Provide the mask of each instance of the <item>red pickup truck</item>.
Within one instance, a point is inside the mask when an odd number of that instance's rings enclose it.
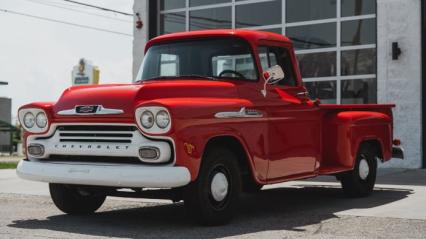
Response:
[[[399,139],[393,139],[392,104],[342,105],[321,104],[319,100],[311,101],[303,83],[291,41],[282,35],[258,31],[238,30],[209,30],[163,35],[151,40],[146,45],[145,56],[135,83],[125,84],[78,86],[66,89],[58,101],[50,103],[33,103],[22,106],[17,114],[25,130],[24,136],[27,158],[18,164],[17,174],[24,179],[48,182],[52,199],[56,206],[65,213],[74,214],[92,213],[100,207],[107,196],[150,198],[167,198],[176,202],[183,200],[190,214],[200,222],[209,225],[225,223],[230,220],[241,192],[257,192],[263,185],[324,175],[334,175],[341,182],[343,190],[347,195],[355,197],[365,196],[373,192],[378,161],[385,162],[393,158],[404,158]]]

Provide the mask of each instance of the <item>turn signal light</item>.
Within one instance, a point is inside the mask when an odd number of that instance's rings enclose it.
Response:
[[[28,152],[27,150],[28,154],[29,154],[33,156],[39,157],[44,155],[44,146],[42,145],[36,144],[32,144],[28,146]]]
[[[139,150],[139,155],[141,159],[141,161],[153,161],[157,160],[160,156],[160,151],[158,148],[154,147],[141,147]]]

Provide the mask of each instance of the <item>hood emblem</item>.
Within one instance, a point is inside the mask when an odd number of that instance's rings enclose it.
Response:
[[[73,109],[69,109],[60,111],[56,114],[61,115],[103,115],[116,114],[120,114],[124,113],[124,111],[120,109],[115,109],[105,108],[101,105],[78,105]]]
[[[81,114],[96,113],[97,110],[99,106],[97,105],[85,105],[83,106],[76,106],[75,109],[76,113]]]

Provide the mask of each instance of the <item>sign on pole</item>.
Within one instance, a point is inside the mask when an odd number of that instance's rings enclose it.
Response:
[[[99,84],[100,71],[99,70],[97,66],[95,66],[89,61],[83,58],[79,60],[79,64],[73,67],[72,76],[72,85],[82,85]]]

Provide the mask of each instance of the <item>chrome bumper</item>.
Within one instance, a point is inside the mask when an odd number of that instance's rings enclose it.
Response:
[[[122,187],[173,188],[184,186],[190,182],[191,178],[189,171],[186,167],[162,166],[154,166],[115,164],[95,164],[71,162],[64,163],[60,162],[37,162],[22,160],[18,163],[17,171],[17,175],[24,179],[52,183],[71,184],[101,186]]]
[[[392,158],[395,158],[404,159],[404,149],[400,146],[393,146],[392,149]]]

